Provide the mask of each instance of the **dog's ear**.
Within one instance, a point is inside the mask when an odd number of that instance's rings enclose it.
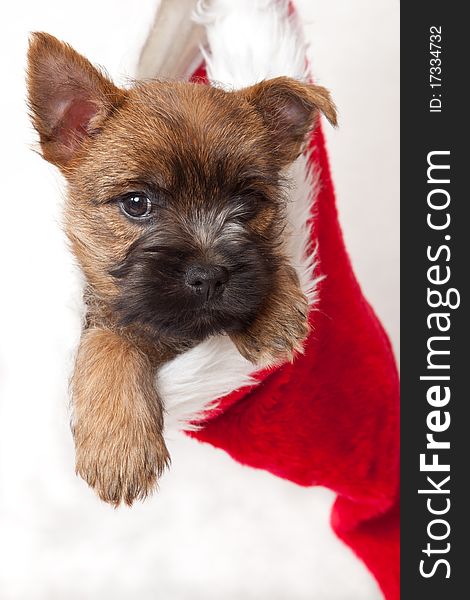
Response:
[[[111,113],[123,103],[126,93],[118,88],[86,59],[69,46],[49,34],[37,32],[31,35],[28,56],[27,78],[29,102],[32,122],[39,135],[43,155],[45,159],[62,168],[69,166],[76,156],[83,142],[89,137],[97,133]]]
[[[287,77],[280,77],[263,81],[239,92],[260,114],[266,126],[272,134],[274,154],[283,166],[293,161],[303,150],[308,132],[315,126],[320,111],[333,126],[337,125],[336,108],[327,89],[323,87],[311,84],[306,84]]]

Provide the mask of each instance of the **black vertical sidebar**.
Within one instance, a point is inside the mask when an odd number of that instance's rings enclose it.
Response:
[[[401,3],[401,303],[402,337],[401,343],[402,411],[402,489],[401,600],[458,600],[469,597],[470,565],[470,424],[469,409],[470,341],[469,312],[470,244],[470,139],[469,115],[470,31],[464,3],[431,1]],[[436,470],[420,469],[420,454],[425,454],[424,463],[430,469],[434,460]],[[428,172],[430,162],[438,166]]]

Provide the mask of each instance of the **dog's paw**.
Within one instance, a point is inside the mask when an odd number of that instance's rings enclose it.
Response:
[[[141,423],[134,423],[121,430],[112,425],[108,428],[83,431],[79,424],[74,431],[76,443],[76,471],[96,492],[102,500],[116,507],[122,503],[131,506],[135,500],[143,500],[155,490],[158,479],[169,462],[169,455],[161,434],[146,427]]]
[[[309,333],[308,314],[308,303],[304,295],[299,291],[294,298],[290,297],[291,303],[275,306],[270,315],[256,320],[247,331],[231,337],[242,356],[258,366],[264,367],[294,360],[295,354],[303,352],[303,344]]]

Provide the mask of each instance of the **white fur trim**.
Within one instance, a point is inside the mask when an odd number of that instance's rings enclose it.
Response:
[[[302,79],[307,78],[305,45],[296,22],[288,16],[288,0],[213,0],[208,3],[200,2],[194,18],[206,28],[208,48],[203,50],[209,78],[215,84],[234,89],[245,87],[261,80],[281,75]],[[257,369],[240,355],[228,336],[219,335],[209,339],[169,362],[158,373],[157,384],[166,409],[165,429],[167,435],[175,430],[195,428],[190,422],[200,419],[206,411],[213,408],[220,398],[239,388],[254,383],[253,376]],[[298,273],[302,288],[311,306],[316,302],[315,249],[311,247],[311,231],[307,222],[312,210],[317,188],[314,176],[309,170],[307,158],[302,156],[290,168],[288,174],[292,186],[289,191],[288,216],[290,230],[288,249],[292,263]]]
[[[203,50],[208,76],[211,82],[237,88],[247,87],[262,80],[284,75],[303,80],[308,78],[306,58],[306,46],[295,18],[288,16],[288,0],[215,0],[209,1],[199,0],[194,19],[206,27],[209,51]]]

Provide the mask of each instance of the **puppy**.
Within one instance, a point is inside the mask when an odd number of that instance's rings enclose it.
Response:
[[[42,32],[31,36],[28,58],[28,87],[31,118],[38,133],[43,157],[58,167],[66,179],[65,230],[86,280],[85,299],[87,312],[71,383],[77,472],[107,502],[116,505],[142,499],[151,492],[169,459],[163,436],[163,408],[154,382],[157,369],[165,362],[213,334],[228,334],[242,355],[257,365],[265,366],[292,359],[308,333],[307,304],[296,275],[285,254],[285,169],[300,155],[320,110],[335,125],[335,108],[326,89],[282,77],[232,92],[201,84],[154,81],[135,83],[131,89],[120,89],[69,46]]]

